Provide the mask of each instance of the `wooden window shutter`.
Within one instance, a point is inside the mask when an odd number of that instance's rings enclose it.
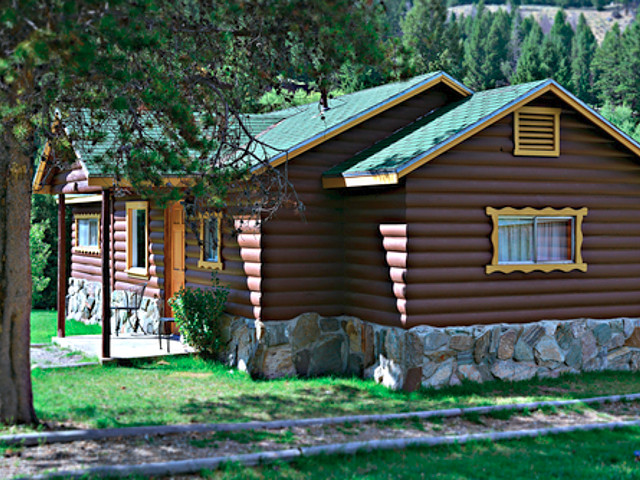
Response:
[[[559,156],[560,151],[559,126],[560,109],[555,108],[533,107],[522,107],[514,113],[514,155],[539,156]]]

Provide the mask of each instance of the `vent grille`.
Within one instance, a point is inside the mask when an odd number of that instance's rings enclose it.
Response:
[[[559,156],[559,121],[560,109],[536,107],[524,107],[515,112],[515,126],[514,131],[515,155],[544,156]]]

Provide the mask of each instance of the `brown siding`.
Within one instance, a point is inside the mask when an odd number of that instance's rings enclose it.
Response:
[[[164,214],[162,209],[157,208],[152,205],[149,210],[149,278],[145,279],[133,277],[126,273],[126,218],[125,203],[131,199],[119,199],[114,202],[114,212],[112,237],[110,242],[113,247],[111,253],[114,260],[115,270],[113,274],[113,289],[118,290],[126,289],[147,282],[145,296],[156,298],[164,298]],[[75,247],[75,222],[72,222],[72,239],[71,276],[101,283],[101,257],[97,254],[89,254],[78,252]],[[91,206],[78,206],[73,209],[74,215],[80,213],[100,213],[100,207],[98,203]]]
[[[71,263],[70,267],[71,277],[83,279],[97,282],[101,282],[101,258],[99,253],[86,253],[78,251],[76,247],[76,229],[75,214],[101,214],[100,204],[94,204],[78,206],[74,206],[72,210],[74,216],[74,220],[71,224]]]
[[[117,291],[147,282],[145,296],[156,298],[164,298],[164,211],[150,203],[149,212],[149,279],[144,279],[133,277],[126,273],[126,202],[137,200],[133,198],[127,198],[114,201],[114,223],[115,229],[113,241],[115,248],[115,283],[114,287]]]
[[[400,204],[403,200],[395,188],[388,200],[381,194],[367,192],[359,198],[353,197],[348,192],[346,202],[342,192],[323,189],[321,181],[323,172],[383,138],[451,99],[451,93],[444,87],[435,87],[349,130],[289,161],[287,167],[288,177],[305,206],[304,219],[290,211],[282,211],[263,226],[262,249],[262,320],[284,320],[309,311],[314,311],[326,316],[349,313],[385,323],[399,323],[399,317],[378,225],[384,221],[397,221],[402,215]],[[351,245],[351,237],[360,244]]]
[[[253,221],[236,222],[233,226],[228,218],[222,222],[223,228],[221,256],[223,263],[223,269],[218,272],[218,279],[230,289],[226,310],[230,313],[256,319],[260,319],[261,291],[260,254],[260,233],[259,226]],[[198,261],[200,257],[200,248],[195,233],[186,227],[186,269],[185,274],[186,286],[195,288],[212,286],[212,270],[198,267]],[[239,227],[241,232],[237,233]]]
[[[55,168],[42,180],[51,188],[49,193],[56,194],[64,193],[66,194],[100,192],[102,187],[89,186],[87,175],[78,161],[63,170]]]
[[[345,299],[346,313],[370,321],[388,325],[401,326],[403,322],[404,306],[404,292],[399,282],[395,282],[391,276],[391,268],[403,268],[406,261],[406,251],[402,252],[399,244],[392,244],[391,238],[403,240],[396,236],[399,232],[390,225],[404,224],[404,186],[392,189],[352,191],[344,192],[344,216],[345,220],[344,231],[345,240],[344,251]],[[381,225],[387,226],[381,233]]]
[[[640,167],[633,156],[577,114],[565,107],[561,116],[561,154],[560,158],[518,157],[513,155],[512,116],[507,117],[412,173],[406,178],[406,196],[409,252],[407,278],[407,327],[423,324],[446,325],[503,322],[527,322],[548,319],[567,319],[580,317],[605,318],[640,315]],[[584,221],[583,259],[588,265],[588,272],[485,274],[484,267],[491,261],[492,249],[489,237],[493,225],[485,213],[486,207],[588,207],[589,212]]]

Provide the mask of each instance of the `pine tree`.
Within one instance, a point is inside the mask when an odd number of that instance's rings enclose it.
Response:
[[[557,46],[549,35],[546,35],[543,40],[542,45],[539,51],[540,55],[540,59],[539,72],[540,78],[555,78],[558,82],[558,75],[561,69],[562,64],[563,64],[561,56]]]
[[[494,14],[488,11],[480,4],[478,8],[478,13],[474,19],[470,37],[466,43],[464,58],[464,63],[466,70],[465,83],[475,89],[482,90],[506,83],[506,79],[501,69],[502,63],[507,56],[511,23],[510,15],[503,10],[499,10]]]
[[[564,10],[559,10],[554,19],[554,23],[547,37],[550,44],[549,48],[553,48],[555,56],[558,57],[553,61],[546,61],[544,54],[542,60],[553,66],[548,75],[567,88],[571,88],[571,48],[574,36],[574,32],[571,26],[566,21],[566,16]]]
[[[544,72],[541,71],[541,49],[543,41],[543,33],[541,28],[537,23],[533,23],[528,33],[523,42],[515,73],[510,82],[514,84],[529,82],[545,78]]]
[[[459,70],[459,58],[461,54],[460,34],[454,19],[451,25],[447,20],[447,11],[446,4],[440,0],[416,0],[413,6],[402,23],[403,41],[406,50],[410,55],[410,63],[415,73],[422,73],[439,70],[444,70],[455,75]]]
[[[615,23],[611,29],[607,32],[602,43],[595,53],[591,69],[592,75],[594,82],[594,93],[601,105],[609,102],[618,105],[624,103],[621,92],[621,85],[623,84],[624,76],[622,71],[623,51],[621,32],[618,23]]]
[[[626,29],[622,35],[622,49],[623,53],[620,71],[622,78],[620,89],[622,100],[630,105],[636,112],[640,111],[640,14],[631,25]]]
[[[597,46],[596,39],[586,21],[585,17],[581,13],[572,46],[572,61],[571,65],[572,69],[572,82],[573,92],[581,99],[589,103],[594,103],[595,99],[593,92],[593,84],[591,72],[591,64],[595,54]]]
[[[485,45],[486,57],[483,66],[485,74],[485,82],[486,88],[492,88],[505,85],[508,83],[507,79],[501,69],[502,62],[507,58],[509,45],[512,17],[504,10],[500,9],[494,14],[490,30],[486,38],[486,47]]]

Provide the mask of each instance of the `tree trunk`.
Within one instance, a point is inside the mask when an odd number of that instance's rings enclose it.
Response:
[[[31,160],[22,150],[10,127],[5,126],[0,146],[0,309],[1,316],[0,323],[0,422],[9,424],[20,423],[33,423],[37,421],[33,405],[30,364],[30,321],[31,299],[31,274],[29,250],[29,237],[31,202]]]

